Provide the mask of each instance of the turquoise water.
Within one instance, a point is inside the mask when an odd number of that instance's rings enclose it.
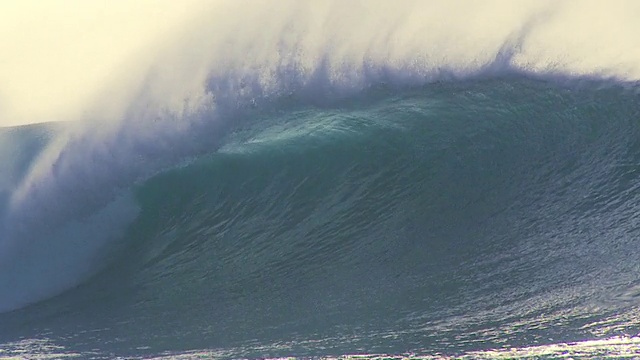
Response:
[[[640,296],[638,191],[640,164],[640,109],[636,88],[609,82],[583,81],[546,81],[516,76],[442,82],[402,88],[375,86],[357,95],[316,101],[294,96],[245,108],[223,125],[204,125],[176,137],[131,140],[127,133],[115,133],[76,156],[88,138],[48,124],[2,129],[3,146],[9,147],[2,164],[5,233],[6,241],[1,272],[0,357],[50,354],[83,358],[201,356],[232,358],[339,356],[347,354],[409,354],[413,356],[526,357],[537,351],[550,358],[569,351],[591,357],[637,354]],[[49,174],[56,182],[35,181],[18,206],[12,197],[60,138],[67,144]]]

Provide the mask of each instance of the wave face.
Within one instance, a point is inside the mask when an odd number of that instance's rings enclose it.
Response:
[[[76,67],[66,64],[48,80],[54,93],[59,83],[71,86],[69,101],[33,101],[33,110],[20,108],[30,100],[15,89],[28,89],[39,72],[0,70],[1,117],[21,115],[20,123],[37,121],[29,115],[45,113],[67,122],[0,127],[0,356],[48,352],[54,357],[78,354],[83,357],[180,355],[192,350],[218,351],[220,357],[326,356],[357,352],[460,354],[497,347],[532,349],[534,345],[632,335],[638,331],[640,298],[637,236],[638,94],[640,74],[636,1],[610,3],[538,1],[434,4],[422,1],[369,1],[305,3],[294,1],[192,1],[168,25],[156,43],[134,45],[153,30],[130,41],[140,52],[118,62],[118,67],[80,79]]]
[[[135,184],[129,201],[139,210],[118,241],[102,247],[111,256],[107,266],[83,285],[54,299],[2,316],[4,343],[9,349],[19,346],[10,340],[42,336],[70,352],[97,356],[140,356],[197,349],[223,349],[215,356],[333,355],[357,351],[380,352],[455,353],[501,346],[513,347],[638,332],[639,283],[637,198],[640,145],[637,92],[601,82],[568,87],[518,77],[432,84],[410,90],[373,89],[358,97],[321,107],[288,100],[251,115],[219,142],[219,149]],[[53,244],[46,249],[72,263],[77,254]],[[41,130],[38,126],[24,136],[32,140]]]

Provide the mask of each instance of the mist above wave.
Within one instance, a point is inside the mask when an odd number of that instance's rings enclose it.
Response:
[[[260,86],[269,89],[296,81],[307,83],[324,75],[324,82],[346,86],[381,80],[419,82],[445,75],[465,75],[489,67],[493,70],[508,68],[527,72],[616,77],[623,80],[637,80],[640,75],[637,16],[640,6],[636,1],[621,0],[604,3],[597,1],[487,1],[480,3],[464,0],[446,2],[406,0],[394,1],[324,1],[320,2],[192,0],[177,6],[171,2],[142,0],[106,6],[73,0],[49,4],[27,0],[19,3],[2,5],[2,41],[8,45],[0,73],[0,113],[4,125],[87,117],[91,104],[100,103],[109,108],[119,103],[129,103],[143,85],[157,96],[173,94],[179,103],[189,90],[200,90],[206,78],[212,75],[232,83],[248,76],[258,83],[244,82],[245,86]]]

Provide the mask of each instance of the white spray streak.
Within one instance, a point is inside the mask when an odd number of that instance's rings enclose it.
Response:
[[[461,74],[474,71],[492,61],[509,41],[514,56],[511,65],[517,69],[541,73],[553,71],[577,75],[605,75],[627,80],[640,79],[640,48],[636,34],[640,33],[636,20],[640,14],[640,4],[632,0],[607,1],[587,0],[582,1],[498,0],[479,2],[466,0],[442,1],[405,0],[401,1],[323,0],[302,2],[289,0],[219,1],[212,0],[168,1],[90,1],[68,0],[53,2],[7,0],[0,4],[0,42],[3,54],[0,69],[0,117],[3,125],[70,119],[86,116],[98,96],[113,96],[117,100],[130,99],[131,87],[148,77],[152,69],[167,83],[179,86],[187,77],[200,82],[210,73],[252,68],[265,78],[271,76],[275,65],[297,65],[301,72],[313,72],[323,62],[329,62],[337,72],[332,76],[365,81],[361,73],[367,66],[395,71],[407,70],[406,76],[433,75],[438,68]],[[108,99],[102,98],[105,108],[111,108]]]

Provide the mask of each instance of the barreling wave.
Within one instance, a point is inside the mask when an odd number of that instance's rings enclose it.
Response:
[[[640,77],[640,57],[635,18],[639,5],[634,1],[600,2],[466,2],[440,4],[418,1],[295,2],[223,1],[200,4],[193,20],[114,72],[109,83],[81,108],[82,118],[65,123],[3,129],[0,225],[0,312],[15,310],[71,289],[113,264],[143,272],[135,288],[151,288],[149,296],[172,287],[160,279],[172,278],[179,285],[194,281],[188,275],[221,279],[214,287],[234,300],[263,280],[261,270],[272,275],[274,296],[291,290],[284,279],[297,273],[294,284],[320,284],[317,273],[336,261],[335,271],[326,276],[345,291],[353,280],[374,286],[363,263],[376,258],[387,271],[372,272],[385,279],[393,273],[411,283],[421,272],[447,279],[438,267],[462,274],[450,283],[465,289],[465,277],[484,284],[485,298],[472,290],[451,309],[468,325],[516,321],[506,314],[516,306],[528,306],[522,321],[533,321],[552,309],[558,313],[541,322],[559,321],[562,312],[574,323],[593,315],[627,317],[628,302],[619,308],[602,298],[608,287],[597,285],[596,275],[609,279],[611,290],[633,293],[636,272],[631,267],[634,191],[637,82]],[[217,267],[179,269],[192,257],[203,263],[191,247],[216,257]],[[503,261],[508,267],[453,251],[456,246]],[[541,274],[530,291],[519,286],[534,270]],[[447,283],[434,280],[429,285],[435,292],[454,292]],[[533,296],[538,303],[520,301],[504,304],[490,300]],[[610,268],[589,266],[604,251]],[[439,262],[450,250],[458,270]],[[391,253],[414,267],[393,267],[393,259]],[[397,253],[392,248],[407,249],[408,243],[421,250]],[[578,261],[556,265],[572,253]],[[584,300],[594,293],[600,302],[595,305]],[[212,295],[193,288],[195,298]],[[484,299],[495,308],[477,308]],[[413,288],[400,280],[402,292]],[[425,309],[399,306],[418,313]],[[445,309],[433,312],[446,319]],[[585,285],[568,285],[569,278]],[[476,315],[461,316],[466,308]],[[596,234],[615,241],[596,240]],[[502,274],[513,280],[498,281]],[[478,264],[463,266],[474,258]]]
[[[253,114],[219,142],[221,147],[136,183],[125,192],[125,198],[86,217],[39,255],[50,269],[59,258],[78,261],[85,241],[106,233],[118,241],[99,242],[91,266],[107,266],[83,286],[59,298],[4,316],[3,325],[16,330],[25,318],[33,319],[35,332],[60,329],[54,343],[65,346],[75,328],[66,329],[68,321],[101,325],[98,337],[86,341],[94,352],[102,340],[129,334],[101,351],[127,356],[142,355],[168,344],[172,351],[222,348],[224,358],[297,355],[329,356],[365,349],[369,352],[459,353],[493,347],[572,341],[606,335],[629,335],[638,330],[637,231],[638,146],[637,97],[634,91],[602,83],[567,87],[517,77],[433,84],[411,90],[373,89],[364,95],[323,107],[288,101]],[[37,270],[22,270],[21,277],[41,286]],[[96,271],[81,262],[70,270]],[[126,223],[113,223],[124,215],[131,216]]]

